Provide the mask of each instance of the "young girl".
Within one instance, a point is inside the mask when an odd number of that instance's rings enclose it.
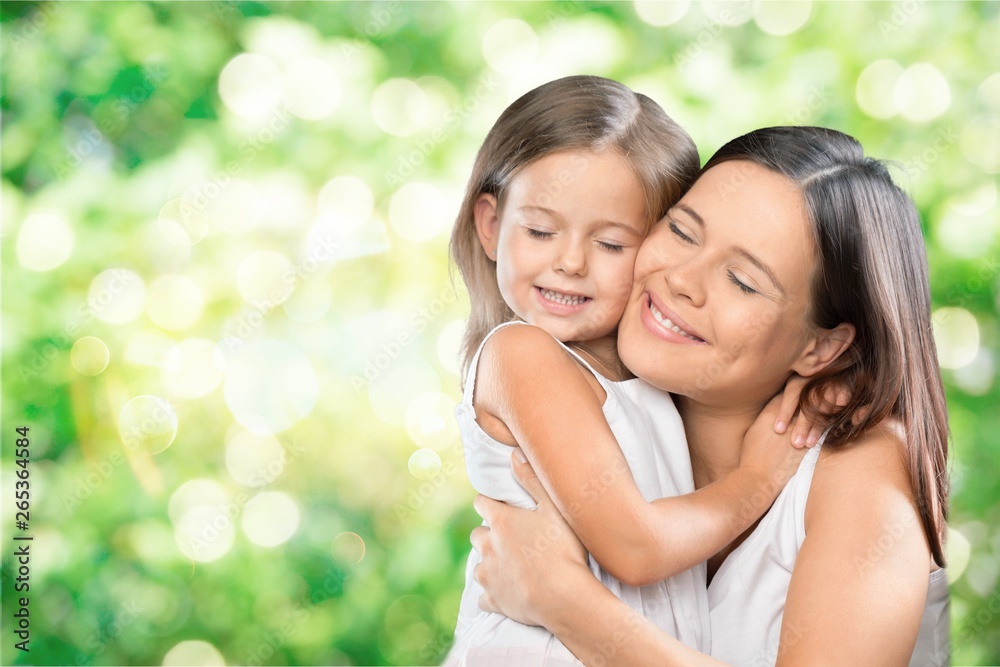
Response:
[[[618,83],[598,77],[574,76],[548,83],[522,96],[503,112],[479,151],[451,242],[452,255],[468,287],[472,308],[464,343],[464,401],[456,408],[471,483],[479,493],[517,506],[531,507],[534,503],[513,477],[510,454],[519,446],[553,496],[563,499],[559,509],[589,551],[592,573],[628,605],[689,646],[705,651],[710,650],[705,560],[750,527],[770,505],[802,457],[759,421],[750,431],[740,467],[724,479],[695,493],[683,425],[669,395],[635,378],[621,364],[616,350],[616,326],[631,292],[633,265],[641,240],[695,179],[700,164],[693,141],[656,103]],[[479,554],[470,553],[455,638],[446,665],[531,665],[580,664],[552,634],[479,609],[482,588],[474,579]],[[621,448],[620,465],[601,470],[574,455],[574,444],[584,438],[604,438]],[[666,308],[649,310],[675,344],[697,346],[712,344]],[[612,509],[623,505],[616,479],[632,477],[650,514],[617,517]],[[535,542],[536,556],[544,560],[548,537],[540,534]]]

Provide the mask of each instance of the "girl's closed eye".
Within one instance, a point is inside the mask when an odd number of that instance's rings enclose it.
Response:
[[[604,249],[614,253],[620,253],[624,251],[625,246],[623,245],[605,241],[598,241],[598,245]]]
[[[525,228],[530,237],[536,238],[543,239],[553,236],[553,232],[548,232],[528,227]]]

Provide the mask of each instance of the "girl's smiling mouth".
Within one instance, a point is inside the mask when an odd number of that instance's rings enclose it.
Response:
[[[556,291],[551,289],[534,286],[534,290],[542,306],[555,314],[566,315],[578,312],[594,299],[580,294]]]

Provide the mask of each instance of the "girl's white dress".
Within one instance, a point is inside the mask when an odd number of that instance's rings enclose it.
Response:
[[[804,515],[814,470],[822,444],[814,447],[806,454],[797,471],[749,537],[726,558],[713,578],[708,590],[711,609],[712,639],[712,656],[735,667],[767,667],[775,665],[786,598],[797,554],[805,538]],[[945,568],[930,573],[928,594],[917,642],[909,667],[937,667],[950,664],[949,615],[948,583]],[[806,629],[790,627],[787,639],[792,641]]]
[[[639,490],[647,501],[694,492],[694,483],[684,427],[670,395],[638,379],[617,382],[606,379],[566,345],[562,347],[594,375],[608,395],[602,410],[623,452]],[[503,667],[580,664],[559,640],[543,628],[523,625],[502,615],[482,611],[477,604],[483,588],[473,580],[473,569],[480,560],[476,550],[471,551],[467,565],[465,590],[462,597],[453,647],[444,665],[483,667],[494,664]],[[709,615],[704,563],[656,584],[642,587],[627,586],[603,570],[591,556],[589,562],[592,573],[612,592],[655,625],[694,649],[710,652]],[[492,439],[476,422],[473,401],[477,367],[482,347],[493,333],[503,326],[524,323],[510,322],[490,332],[472,360],[466,381],[463,402],[455,410],[463,442],[469,479],[476,492],[521,508],[534,507],[533,499],[516,481],[511,468],[511,447]]]

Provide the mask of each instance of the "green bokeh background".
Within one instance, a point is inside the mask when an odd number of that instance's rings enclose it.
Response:
[[[664,7],[618,3],[89,3],[2,3],[2,127],[4,664],[433,664],[445,654],[454,625],[475,514],[451,411],[458,398],[457,345],[468,304],[449,279],[447,237],[476,149],[498,114],[521,93],[551,78],[574,73],[609,75],[656,99],[693,134],[704,159],[728,138],[759,126],[796,122],[829,126],[856,135],[872,155],[894,160],[923,217],[953,437],[951,570],[954,664],[1000,664],[1000,483],[1000,390],[996,381],[1000,279],[997,178],[1000,169],[1000,4],[914,1],[898,3],[682,3]],[[13,650],[12,535],[32,534],[30,653]],[[14,428],[30,427],[31,518],[25,533],[14,529]],[[110,359],[101,371],[102,342]]]

